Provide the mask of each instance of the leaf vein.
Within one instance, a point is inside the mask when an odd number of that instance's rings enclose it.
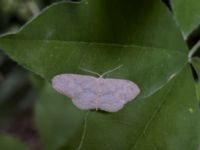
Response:
[[[81,150],[82,148],[83,143],[86,135],[87,125],[87,119],[89,114],[89,110],[85,115],[84,122],[83,130],[80,142],[78,146],[77,150]]]
[[[137,48],[146,49],[158,50],[167,51],[171,51],[175,53],[185,54],[186,55],[188,54],[186,50],[185,51],[181,50],[170,49],[158,47],[147,46],[143,45],[131,44],[127,44],[111,43],[96,42],[84,41],[72,41],[56,40],[51,40],[37,39],[39,40],[31,39],[14,39],[3,37],[1,38],[4,38],[0,40],[8,40],[23,41],[27,41],[40,42],[51,43],[49,42],[60,43],[75,44],[80,43],[78,44],[83,44],[91,46],[93,45],[106,46],[120,47],[125,48],[129,47],[131,48],[135,48],[133,47]]]
[[[161,97],[164,97],[163,101],[161,102],[155,110],[150,118],[145,125],[144,128],[141,133],[138,137],[135,143],[132,147],[131,149],[134,150],[136,150],[136,147],[139,142],[143,136],[144,135],[146,135],[147,130],[148,130],[150,125],[152,122],[156,117],[163,106],[163,104],[167,101],[166,97],[168,97],[165,95],[167,95],[171,92],[172,88],[171,88],[166,92],[167,93]]]

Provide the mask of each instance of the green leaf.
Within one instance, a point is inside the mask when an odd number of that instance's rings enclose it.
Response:
[[[124,109],[116,113],[107,113],[92,111],[81,111],[74,107],[68,98],[60,95],[47,87],[37,104],[37,124],[46,149],[52,150],[61,148],[65,150],[76,149],[80,150],[87,149],[101,150],[104,149],[127,150],[131,149],[136,150],[142,150],[146,149],[153,150],[175,150],[180,149],[182,150],[197,149],[198,143],[198,119],[199,115],[192,77],[188,67],[185,67],[188,61],[187,54],[187,49],[181,35],[169,13],[163,4],[158,0],[128,0],[124,3],[120,0],[111,1],[105,0],[84,0],[79,3],[70,3],[64,2],[55,4],[46,9],[37,17],[30,22],[18,33],[4,36],[0,40],[0,46],[16,61],[32,71],[40,75],[49,81],[56,75],[62,73],[89,74],[81,70],[82,67],[101,74],[122,64],[124,66],[108,75],[113,78],[119,78],[131,80],[137,83],[141,90],[140,96],[134,101],[126,105]]]
[[[198,77],[198,79],[195,85],[196,85],[196,91],[199,102],[200,100],[200,79],[199,81],[200,77],[200,58],[199,57],[196,57],[192,58],[192,65],[193,65]]]
[[[167,83],[170,79],[180,71],[187,62],[187,49],[181,35],[178,30],[165,6],[158,0],[143,1],[133,0],[128,0],[124,3],[119,0],[112,1],[104,0],[84,0],[79,3],[70,3],[64,2],[55,4],[42,12],[39,16],[35,18],[22,29],[19,33],[5,36],[0,39],[0,47],[4,49],[9,55],[19,63],[24,65],[25,67],[42,76],[50,81],[53,76],[57,74],[64,73],[89,74],[79,69],[82,68],[97,72],[100,74],[123,64],[123,67],[109,74],[112,78],[120,78],[132,80],[137,83],[142,91],[140,97],[148,96],[152,94]]]
[[[199,143],[199,108],[198,108],[194,85],[188,66],[163,88],[150,97],[134,101],[125,106],[125,108],[116,113],[104,113],[97,111],[81,111],[73,108],[74,107],[65,96],[62,96],[57,93],[48,85],[37,104],[36,110],[37,114],[37,123],[46,149],[49,150],[57,149],[62,146],[61,150],[72,150],[76,149],[81,150],[86,150],[90,149],[95,150],[105,150],[109,149],[120,150],[156,150],[196,150]],[[62,145],[66,142],[64,146]]]
[[[28,150],[27,146],[26,146],[23,144],[17,139],[10,136],[4,135],[0,135],[0,149],[3,150]]]
[[[198,41],[191,49],[188,55],[188,56],[190,60],[190,62],[193,58],[192,57],[200,56],[199,55],[200,51],[199,53],[200,49],[200,41]]]
[[[42,141],[43,141],[44,147],[47,150],[54,150],[62,146],[68,139],[76,134],[76,130],[80,128],[81,128],[82,118],[84,118],[84,112],[75,108],[75,107],[68,98],[59,94],[54,90],[52,89],[50,85],[47,84],[47,85],[41,95],[37,102],[36,107],[36,119],[37,127],[40,133]]]
[[[195,85],[196,88],[197,98],[199,101],[200,103],[200,82],[197,82]]]
[[[181,28],[185,37],[186,37],[193,31],[199,27],[200,23],[200,5],[199,0],[173,0],[171,1],[173,9],[173,13],[177,22]]]
[[[192,63],[199,78],[200,76],[200,58],[199,57],[196,57],[192,58]]]

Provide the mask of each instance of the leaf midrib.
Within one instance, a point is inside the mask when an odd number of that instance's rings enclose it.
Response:
[[[174,49],[161,48],[157,47],[148,46],[144,46],[133,44],[127,45],[129,44],[123,44],[111,43],[95,42],[79,41],[69,41],[59,40],[55,40],[39,39],[35,40],[37,39],[20,39],[0,37],[0,42],[1,44],[1,40],[5,40],[18,41],[28,41],[39,42],[52,43],[50,42],[55,43],[60,43],[71,44],[75,44],[79,43],[77,44],[88,45],[105,46],[116,47],[129,48],[133,48],[148,49],[162,51],[168,51],[184,55],[187,55],[187,51],[182,50],[182,51]]]

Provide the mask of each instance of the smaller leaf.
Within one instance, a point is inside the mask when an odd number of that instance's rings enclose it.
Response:
[[[200,75],[200,58],[196,57],[192,58],[192,63],[198,76],[199,79]]]
[[[196,84],[196,92],[198,100],[200,101],[200,83],[198,81]]]
[[[185,38],[194,30],[200,25],[200,5],[199,0],[173,0],[171,1],[172,5],[173,13],[177,22],[181,28],[184,36]]]
[[[199,56],[200,54],[200,39],[192,48],[190,51],[188,56],[189,58],[190,59],[195,56]]]
[[[200,76],[200,58],[196,57],[192,59],[192,63],[197,74],[198,78],[198,80],[196,84],[195,83],[197,97],[200,102],[200,84],[199,80]]]

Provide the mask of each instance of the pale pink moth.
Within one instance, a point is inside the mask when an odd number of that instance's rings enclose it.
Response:
[[[103,78],[103,76],[109,72],[113,71],[114,69],[112,70],[107,72],[102,75],[99,75],[99,77],[95,77],[86,75],[68,74],[64,74],[56,75],[52,80],[52,85],[55,90],[62,94],[71,98],[74,105],[81,109],[86,110],[94,109],[98,110],[99,109],[108,112],[114,112],[118,111],[123,108],[124,105],[128,102],[134,99],[140,93],[140,89],[139,88],[134,82],[127,80],[121,79]]]

